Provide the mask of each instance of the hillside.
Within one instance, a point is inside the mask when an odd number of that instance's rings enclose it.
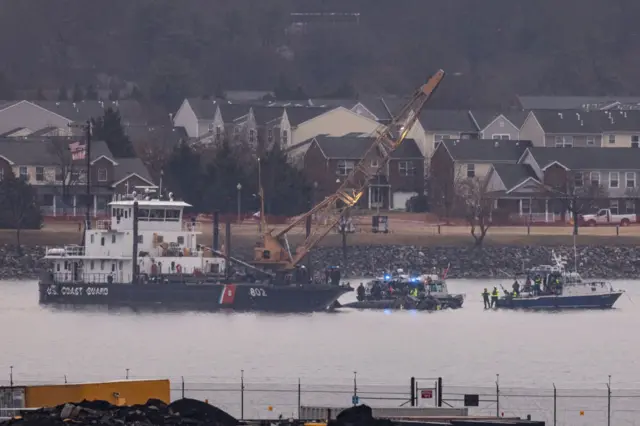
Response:
[[[272,89],[280,83],[294,88],[300,85],[309,96],[339,96],[354,90],[360,93],[405,93],[439,67],[451,72],[434,107],[509,106],[516,94],[640,94],[636,71],[640,62],[640,43],[636,17],[640,15],[640,3],[629,0],[410,0],[396,1],[368,0],[272,0],[259,2],[247,0],[102,0],[89,3],[78,0],[2,0],[0,11],[0,51],[2,55],[0,98],[6,98],[19,89],[56,89],[62,87],[137,83],[144,94],[172,109],[186,95],[212,94],[221,89]],[[290,15],[295,12],[350,12],[358,15]]]

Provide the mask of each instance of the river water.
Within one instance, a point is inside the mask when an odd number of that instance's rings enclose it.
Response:
[[[432,378],[443,377],[445,400],[458,407],[463,393],[480,393],[481,405],[475,412],[490,414],[496,413],[496,379],[500,389],[500,412],[551,419],[553,384],[557,387],[557,424],[600,424],[606,418],[607,396],[606,384],[611,374],[613,415],[619,425],[640,417],[634,406],[640,399],[640,369],[638,365],[640,309],[640,282],[618,281],[613,286],[628,290],[613,310],[552,313],[483,311],[481,289],[501,283],[507,287],[510,281],[449,280],[450,292],[467,294],[464,309],[431,313],[408,311],[353,311],[299,315],[216,313],[137,313],[130,310],[88,309],[64,310],[39,306],[35,281],[0,281],[0,322],[3,326],[0,356],[0,380],[7,379],[12,365],[15,383],[79,381],[131,378],[170,377],[176,398],[181,394],[183,377],[185,395],[208,400],[238,416],[241,410],[240,383],[241,369],[245,378],[244,417],[297,412],[299,378],[302,405],[350,405],[355,371],[360,400],[373,405],[398,406],[408,399],[410,376],[418,377],[420,387],[432,387]],[[420,404],[433,405],[434,399],[420,399]],[[350,293],[343,302],[356,297]]]

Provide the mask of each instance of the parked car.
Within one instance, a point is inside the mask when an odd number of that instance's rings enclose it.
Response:
[[[603,225],[604,224],[626,226],[637,222],[637,214],[612,214],[611,209],[600,209],[597,213],[593,214],[581,215],[582,224],[589,226]]]

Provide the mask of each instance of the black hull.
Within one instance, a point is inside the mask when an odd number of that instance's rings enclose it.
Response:
[[[378,310],[406,310],[433,311],[448,308],[456,309],[462,307],[463,300],[462,296],[453,296],[438,298],[427,298],[420,300],[407,296],[389,299],[356,301],[342,305],[340,307],[357,309]]]
[[[349,287],[326,285],[272,285],[252,283],[235,283],[231,284],[211,283],[184,283],[110,284],[87,284],[83,283],[57,284],[41,281],[39,285],[40,305],[93,305],[140,308],[159,308],[175,310],[201,310],[210,311],[225,310],[281,312],[315,312],[328,310],[341,295],[353,290]]]

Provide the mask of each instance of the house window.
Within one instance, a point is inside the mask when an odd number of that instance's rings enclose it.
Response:
[[[592,186],[599,186],[600,184],[600,173],[598,172],[591,172],[590,175],[590,181]]]
[[[184,236],[178,236],[177,238],[177,242],[179,245],[183,245],[184,243]]]
[[[587,136],[586,139],[586,144],[589,146],[594,146],[595,144],[595,137],[593,136]]]
[[[376,158],[376,160],[371,160],[371,168],[377,169],[379,166],[379,162]]]
[[[222,127],[220,126],[216,126],[215,133],[215,137],[217,141],[220,141],[222,137]]]
[[[520,200],[521,204],[521,212],[523,215],[525,214],[529,215],[531,212],[531,200],[529,199],[522,199]]]
[[[116,235],[114,234],[112,234],[112,244],[115,244],[116,242]]]
[[[282,133],[282,141],[286,146],[288,143],[288,132],[287,130],[283,130]]]
[[[610,200],[610,206],[609,206],[612,215],[616,215],[619,214],[619,204],[618,200]]]
[[[583,185],[583,173],[581,172],[576,172],[574,176],[574,183],[575,187],[582,187]]]
[[[101,182],[106,182],[107,180],[107,169],[103,168],[99,168],[98,171],[98,181]]]
[[[626,188],[635,188],[636,184],[636,173],[634,172],[626,172],[625,176],[626,180]]]
[[[619,188],[619,172],[610,172],[609,175],[609,187],[612,188]]]
[[[556,136],[555,139],[555,146],[558,147],[573,147],[573,136]]]
[[[398,165],[399,169],[399,174],[402,176],[414,176],[416,171],[415,166],[412,161],[400,161]]]
[[[19,177],[26,180],[28,179],[28,175],[27,168],[26,166],[20,166],[19,169]]]
[[[615,135],[612,134],[608,136],[609,145],[610,144],[615,144],[616,142],[616,140]]]
[[[267,136],[268,142],[272,142],[273,140],[273,129],[271,128],[269,128],[267,132]]]
[[[343,176],[347,176],[354,168],[354,161],[340,160],[337,165],[337,174]]]
[[[492,137],[493,140],[508,140],[510,139],[510,135],[508,134],[493,134]]]
[[[250,129],[249,132],[249,142],[251,143],[255,143],[255,131],[254,129]]]
[[[62,168],[56,168],[55,173],[55,181],[58,182],[62,182],[64,179],[63,171]]]
[[[635,200],[626,200],[625,203],[626,214],[631,214],[635,213]]]
[[[208,126],[208,130],[209,132],[213,132],[214,130],[214,123],[209,123]]]
[[[36,168],[36,181],[41,182],[45,181],[44,180],[44,167],[39,166],[37,167]]]
[[[138,235],[138,243],[141,244],[143,243],[143,235]]]
[[[634,148],[638,148],[640,144],[640,136],[636,135],[632,135],[634,136],[631,136],[631,147]]]
[[[103,237],[101,237],[101,246],[104,246],[105,244],[105,238]]]
[[[474,178],[475,176],[475,164],[468,164],[466,165],[467,169],[467,178]]]

